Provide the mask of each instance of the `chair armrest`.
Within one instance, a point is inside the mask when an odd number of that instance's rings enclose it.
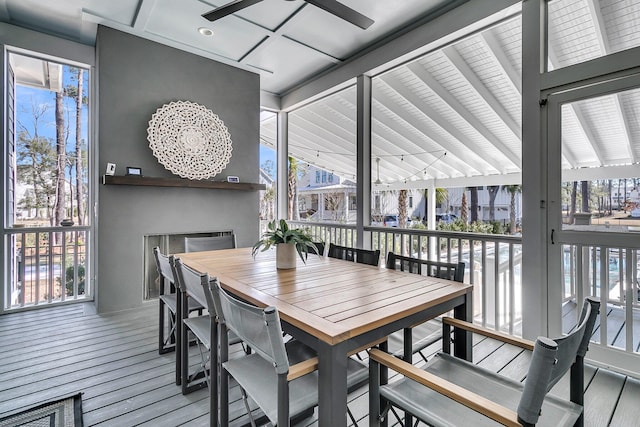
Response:
[[[532,351],[534,347],[535,343],[531,341],[512,336],[504,333],[486,328],[467,322],[457,319],[444,316],[443,321],[444,324],[463,329],[471,332],[480,334],[513,345]]]
[[[456,401],[461,404],[470,408],[506,426],[521,427],[521,423],[518,420],[517,413],[494,402],[482,396],[476,394],[444,379],[423,370],[378,349],[373,349],[369,350],[370,359],[379,363],[431,389]]]
[[[319,362],[318,357],[314,357],[303,361],[289,367],[289,371],[287,375],[287,380],[291,381],[314,371],[318,369]]]

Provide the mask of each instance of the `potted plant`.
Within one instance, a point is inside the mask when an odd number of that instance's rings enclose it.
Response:
[[[288,269],[295,268],[296,264],[296,252],[302,261],[306,263],[306,259],[310,248],[313,252],[318,253],[317,248],[307,231],[303,229],[291,229],[283,218],[279,222],[275,220],[268,223],[267,231],[262,236],[261,240],[255,243],[252,249],[252,254],[254,259],[258,252],[263,252],[270,249],[272,246],[276,246],[276,267],[279,269]]]

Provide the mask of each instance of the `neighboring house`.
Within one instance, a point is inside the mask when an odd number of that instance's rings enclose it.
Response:
[[[325,170],[320,169],[314,166],[309,166],[308,171],[298,180],[298,207],[301,219],[306,219],[313,221],[355,222],[356,202],[356,183]]]
[[[327,171],[310,165],[308,170],[300,179],[298,183],[298,203],[300,218],[318,222],[325,221],[336,222],[355,223],[356,199],[356,183]],[[384,216],[398,214],[398,190],[390,191],[374,191],[371,202],[372,224],[383,223]],[[469,191],[462,188],[449,188],[447,192],[447,199],[441,204],[436,207],[436,214],[454,213],[460,219],[462,206],[462,195],[466,190],[467,196],[467,209],[471,209]],[[426,199],[424,190],[416,189],[409,189],[407,196],[407,217],[421,219],[426,217]],[[504,222],[509,222],[511,197],[508,192],[501,190],[496,195],[494,206],[494,220]],[[478,221],[490,221],[489,193],[486,187],[478,187]],[[516,218],[521,218],[521,194],[516,194]]]
[[[471,210],[471,204],[469,190],[462,188],[449,188],[447,191],[448,196],[444,206],[437,210],[437,213],[455,213],[460,219],[462,204],[462,194],[466,191],[467,209]],[[496,196],[494,204],[494,220],[502,222],[508,222],[510,217],[511,195],[500,188]],[[478,187],[478,221],[490,221],[489,193],[487,187]],[[518,193],[515,197],[516,205],[516,218],[520,219],[522,215],[522,194]],[[472,216],[468,212],[468,219]]]
[[[275,216],[275,205],[276,201],[275,194],[276,187],[274,178],[267,173],[261,168],[260,169],[259,184],[265,184],[266,188],[267,189],[259,191],[260,204],[259,208],[260,210],[259,214],[261,220],[272,220]]]

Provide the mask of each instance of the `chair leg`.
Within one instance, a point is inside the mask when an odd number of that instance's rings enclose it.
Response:
[[[158,350],[159,354],[165,354],[175,350],[175,347],[171,346],[167,346],[167,343],[172,337],[173,328],[166,339],[165,337],[165,326],[166,308],[164,303],[161,298],[159,301],[159,325],[158,329],[159,331],[159,335]]]

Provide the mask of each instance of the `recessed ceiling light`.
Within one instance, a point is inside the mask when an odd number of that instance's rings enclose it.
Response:
[[[200,27],[199,29],[198,27],[198,32],[202,35],[207,36],[211,36],[214,34],[213,30],[210,29],[205,27]]]

